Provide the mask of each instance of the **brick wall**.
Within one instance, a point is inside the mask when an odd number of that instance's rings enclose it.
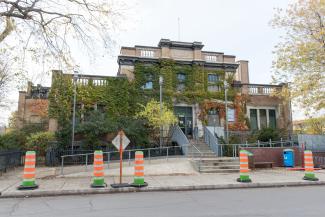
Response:
[[[288,148],[286,147],[282,147],[284,148],[279,147],[269,148],[271,147],[256,148],[246,147],[248,148],[243,148],[241,149],[246,150],[254,154],[253,155],[254,162],[273,162],[275,167],[282,167],[283,165],[283,150]],[[298,166],[302,166],[303,152],[301,152],[299,147],[290,147],[292,148],[289,148],[294,150],[295,164],[296,168]]]

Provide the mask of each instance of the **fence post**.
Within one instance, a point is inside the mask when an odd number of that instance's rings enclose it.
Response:
[[[86,154],[86,161],[85,165],[86,167],[86,171],[88,171],[88,154]]]
[[[149,147],[149,151],[148,155],[149,159],[149,163],[151,163],[151,156],[150,151],[151,149]]]
[[[107,167],[109,168],[110,154],[110,152],[108,152],[107,155]]]
[[[64,159],[64,158],[65,157],[61,156],[61,175],[63,175]]]
[[[129,160],[129,167],[130,165],[130,161],[131,155],[131,151],[129,149],[129,157],[128,162]]]
[[[258,139],[258,147],[260,147],[260,141]]]
[[[248,141],[246,139],[245,145],[246,143],[246,147],[248,147]]]
[[[283,140],[281,136],[281,147],[283,147]]]
[[[169,147],[165,148],[167,149],[167,159],[166,159],[168,162],[168,153]]]
[[[270,147],[272,147],[272,140],[270,138],[269,141]]]

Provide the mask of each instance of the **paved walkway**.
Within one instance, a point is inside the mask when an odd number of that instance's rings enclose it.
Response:
[[[283,168],[268,169],[262,170],[256,170],[251,172],[252,183],[239,183],[235,180],[239,177],[239,173],[201,174],[194,171],[189,162],[185,159],[173,159],[167,163],[158,161],[151,164],[146,164],[145,169],[146,175],[145,180],[149,185],[148,187],[139,189],[135,188],[131,188],[112,189],[110,186],[103,189],[94,189],[90,188],[91,178],[91,172],[79,172],[73,173],[63,176],[59,174],[59,168],[37,168],[37,181],[39,188],[35,190],[23,191],[15,190],[21,181],[21,168],[12,171],[0,177],[0,187],[1,197],[43,196],[74,194],[107,193],[122,192],[145,191],[182,190],[233,188],[262,187],[297,186],[302,185],[325,185],[325,170],[316,171],[316,176],[321,180],[317,182],[313,182],[302,180],[304,173],[303,171],[289,171]],[[105,179],[107,184],[118,183],[119,179],[118,174],[118,168],[112,168],[107,170]],[[133,179],[130,173],[131,168],[125,167],[126,174],[123,178],[123,182],[132,183]],[[79,167],[74,167],[76,171],[83,169]],[[180,174],[180,168],[184,168]],[[169,173],[165,172],[169,169]]]

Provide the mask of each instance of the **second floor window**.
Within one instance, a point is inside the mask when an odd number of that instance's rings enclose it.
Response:
[[[219,76],[215,74],[208,74],[208,82],[211,83],[215,83],[219,81]]]
[[[215,74],[208,74],[208,91],[211,92],[215,92],[220,90],[220,88],[218,84],[217,83],[219,80],[219,76]]]
[[[184,73],[178,73],[177,76],[177,80],[178,82],[177,87],[177,91],[183,91],[185,90],[185,86],[186,76]]]
[[[147,74],[145,77],[146,81],[144,85],[142,87],[143,89],[148,90],[153,89],[153,76],[151,74]]]

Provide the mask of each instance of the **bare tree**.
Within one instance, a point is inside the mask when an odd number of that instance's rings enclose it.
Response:
[[[75,46],[86,48],[90,54],[96,44],[106,49],[111,48],[112,38],[111,33],[118,27],[124,11],[124,6],[117,2],[102,0],[0,0],[0,46],[6,41],[11,44],[13,39],[16,44],[23,46],[24,51],[29,51],[34,54],[36,61],[41,56],[63,61],[66,65],[71,65],[71,42]],[[12,35],[16,35],[13,37],[8,37]]]
[[[5,100],[7,96],[7,94],[6,96],[9,87],[12,80],[12,76],[10,76],[9,68],[8,64],[3,62],[0,59],[0,107],[4,107],[6,105],[6,101]]]

